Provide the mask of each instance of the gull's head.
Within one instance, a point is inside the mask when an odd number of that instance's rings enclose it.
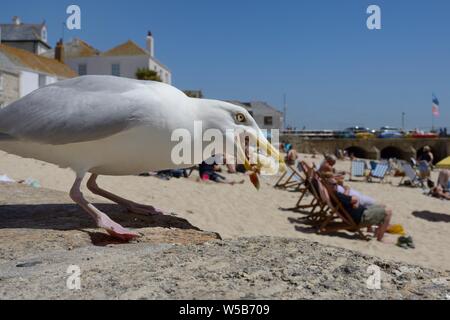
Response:
[[[234,104],[221,101],[211,100],[202,100],[202,106],[201,117],[204,124],[204,130],[209,129],[214,129],[218,130],[223,134],[225,145],[223,154],[227,157],[233,156],[239,164],[243,164],[250,173],[250,178],[255,187],[259,189],[259,180],[258,175],[262,174],[269,175],[274,175],[280,171],[284,171],[284,163],[277,149],[267,140],[266,136],[261,130],[252,116],[245,108]]]

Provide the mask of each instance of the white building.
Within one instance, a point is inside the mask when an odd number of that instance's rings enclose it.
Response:
[[[283,113],[265,102],[260,101],[242,102],[233,100],[228,102],[244,107],[251,114],[260,128],[269,130],[273,129],[282,130],[283,128]]]
[[[70,42],[64,44],[64,62],[80,75],[111,75],[136,79],[136,73],[138,69],[149,69],[155,71],[164,83],[171,84],[172,80],[171,71],[154,57],[154,39],[150,31],[146,39],[146,49],[142,48],[130,40],[111,49],[105,52],[101,52],[80,39],[75,39]],[[53,56],[52,50],[44,54],[47,56]]]
[[[78,76],[77,74],[66,65],[58,60],[37,55],[25,50],[2,44],[0,44],[0,75],[3,90],[0,90],[0,101],[3,101],[3,105],[13,102],[14,98],[20,98],[41,87],[58,81]],[[18,85],[14,85],[14,75],[18,76]]]

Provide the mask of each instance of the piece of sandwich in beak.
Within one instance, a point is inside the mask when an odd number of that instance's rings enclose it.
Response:
[[[248,150],[247,154],[244,152],[244,148],[239,144],[238,145],[239,158],[244,160],[244,166],[246,170],[250,172],[249,177],[252,184],[259,190],[260,186],[259,175],[274,175],[280,172],[284,172],[285,170],[284,162],[277,149],[271,144],[261,135],[252,135],[257,147],[247,146]]]

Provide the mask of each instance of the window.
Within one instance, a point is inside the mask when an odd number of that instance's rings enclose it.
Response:
[[[264,125],[268,126],[273,125],[273,117],[271,116],[265,116],[264,119]]]
[[[40,88],[46,85],[46,77],[45,75],[39,74],[39,88]]]
[[[3,84],[4,80],[3,74],[0,74],[0,91],[3,91],[4,83]]]
[[[85,64],[79,64],[78,67],[78,73],[80,76],[87,75],[87,65]]]
[[[119,78],[121,74],[120,73],[120,64],[112,64],[112,69],[111,74],[114,76],[119,76]]]

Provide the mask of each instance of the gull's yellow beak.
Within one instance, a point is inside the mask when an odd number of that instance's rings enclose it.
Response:
[[[254,138],[257,144],[259,150],[265,151],[265,155],[258,152],[258,150],[253,151],[250,155],[251,159],[248,158],[240,145],[238,149],[241,154],[241,158],[244,159],[244,165],[247,171],[251,171],[249,176],[251,182],[259,191],[260,187],[259,174],[268,175],[274,175],[280,172],[285,172],[285,167],[284,162],[277,149],[262,136],[258,135],[257,137],[255,134]]]

